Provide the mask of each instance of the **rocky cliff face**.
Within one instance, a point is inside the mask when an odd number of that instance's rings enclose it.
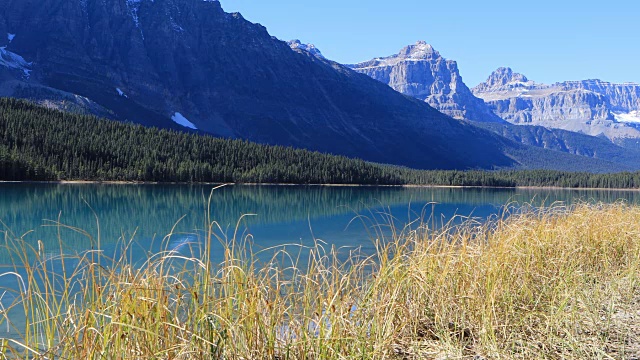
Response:
[[[566,90],[582,90],[591,91],[603,95],[606,99],[608,103],[610,111],[613,116],[617,121],[625,123],[640,123],[640,84],[628,83],[617,84],[603,81],[597,80],[571,81],[555,84],[559,87]]]
[[[321,52],[315,45],[311,44],[306,44],[297,39],[293,40],[291,40],[287,42],[287,43],[291,49],[298,52],[303,51],[308,53],[321,59],[325,59],[325,58]]]
[[[503,122],[500,118],[487,109],[482,101],[474,96],[462,80],[455,61],[445,59],[430,45],[422,40],[414,45],[406,46],[396,55],[372,60],[352,65],[346,65],[356,71],[367,75],[379,81],[388,85],[397,91],[424,101],[440,111],[454,118],[478,121]]]
[[[489,101],[490,107],[474,95],[461,79],[455,61],[446,60],[426,42],[418,42],[401,50],[397,55],[348,66],[388,85],[398,91],[425,101],[442,112],[455,118],[471,120],[486,120],[475,124],[518,143],[577,155],[615,161],[640,169],[640,153],[630,149],[624,149],[608,141],[584,134],[598,135],[602,133],[634,136],[635,128],[616,125],[613,115],[609,113],[606,96],[592,91],[584,91],[574,85],[561,91],[534,82],[508,68],[498,68],[488,79],[473,90]],[[639,148],[634,142],[626,142],[629,147]],[[514,126],[508,123],[520,125],[545,125],[541,126]],[[496,113],[509,123],[497,118]],[[588,123],[581,119],[591,119]],[[632,92],[627,89],[625,94]]]
[[[291,146],[421,168],[484,168],[518,166],[518,161],[506,153],[506,149],[522,150],[517,145],[491,133],[448,118],[422,102],[410,100],[386,86],[337,64],[302,50],[293,51],[288,44],[269,35],[264,27],[244,20],[240,14],[225,13],[217,1],[189,0],[5,0],[0,3],[0,39],[3,61],[9,58],[15,66],[0,65],[0,95],[25,97],[54,107],[80,109],[142,124],[245,139],[263,143]]]
[[[46,105],[67,110],[82,111],[141,124],[302,148],[419,168],[459,169],[507,167],[537,167],[579,170],[620,170],[620,165],[574,156],[566,157],[521,145],[493,133],[443,115],[422,101],[411,99],[372,79],[321,57],[309,47],[292,49],[289,44],[271,37],[263,26],[245,21],[241,15],[225,13],[217,1],[199,0],[2,0],[0,6],[0,95],[27,98]],[[438,74],[451,74],[451,79],[433,85],[433,90],[442,90],[441,105],[463,88],[453,65],[439,59]],[[467,116],[471,108],[454,108]]]
[[[473,88],[473,93],[484,100],[487,105],[500,117],[514,124],[529,124],[574,131],[596,136],[605,136],[615,142],[624,143],[629,139],[640,138],[636,123],[640,123],[638,115],[640,108],[640,84],[614,84],[597,80],[574,81],[558,83],[551,85],[539,84],[529,80],[523,75],[514,72],[508,68],[499,68],[483,83]]]
[[[511,91],[521,89],[526,89],[530,90],[537,87],[533,81],[530,81],[523,75],[512,71],[514,70],[504,67],[499,68],[490,75],[486,82],[480,84],[473,88],[473,93],[479,93],[501,91]]]

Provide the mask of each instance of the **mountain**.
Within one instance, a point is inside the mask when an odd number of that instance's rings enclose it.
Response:
[[[240,14],[226,14],[217,1],[187,0],[4,0],[0,6],[0,31],[14,36],[0,43],[17,65],[3,68],[0,95],[26,98],[55,107],[79,108],[116,119],[167,128],[199,131],[219,136],[246,139],[262,143],[298,147],[420,168],[485,168],[514,166],[518,163],[504,153],[505,140],[444,116],[425,104],[410,100],[383,85],[333,62],[314,56],[303,50],[292,51],[288,44],[271,37],[263,26],[245,21]]]
[[[255,183],[338,184],[405,184],[425,172],[377,164],[304,150],[262,145],[240,140],[222,139],[208,136],[164,130],[49,109],[21,100],[0,97],[0,181],[62,180],[127,181],[234,183],[250,182]]]
[[[118,120],[152,126],[307,149],[417,168],[442,169],[541,168],[606,171],[630,169],[618,164],[544,151],[519,144],[491,132],[445,116],[424,102],[401,95],[386,85],[312,53],[313,48],[302,46],[292,49],[290,45],[271,36],[263,26],[248,22],[238,13],[225,13],[218,1],[190,0],[4,0],[0,5],[0,34],[8,34],[0,39],[0,96],[24,98],[54,108],[94,114]]]
[[[551,85],[537,83],[509,68],[499,68],[491,74],[487,80],[472,89],[474,95],[482,99],[497,115],[511,123],[536,125],[573,131],[595,136],[603,136],[619,144],[627,145],[635,143],[640,139],[640,85],[631,83],[617,84],[596,80],[572,81],[562,82]]]
[[[475,96],[462,80],[455,61],[445,59],[430,45],[422,40],[413,45],[407,46],[396,55],[375,59],[354,65],[346,65],[357,71],[363,73],[390,86],[397,91],[424,101],[444,113],[459,119],[474,120],[473,124],[496,133],[515,142],[551,150],[612,161],[636,168],[640,168],[640,152],[619,147],[607,140],[570,131],[555,129],[548,129],[542,126],[515,126],[499,118],[492,111],[496,109],[488,105],[481,99]],[[528,80],[525,76],[514,72],[507,68],[502,68],[492,74],[487,81],[474,88],[474,93],[491,95],[495,92],[510,91],[514,89],[542,90],[544,87]],[[582,107],[575,102],[567,103],[567,111],[576,111]],[[628,98],[630,91],[609,91],[613,94],[621,94],[620,98]],[[628,102],[619,101],[627,107]],[[593,93],[593,97],[604,97]],[[505,117],[508,121],[513,122],[511,118]],[[515,122],[520,125],[528,122]],[[496,112],[502,116],[503,112]]]
[[[301,43],[301,41],[297,39],[293,40],[291,40],[287,42],[287,43],[292,50],[299,50],[308,52],[308,53],[321,59],[325,59],[325,58],[321,52],[315,45],[311,44],[307,44]]]
[[[415,44],[404,47],[398,54],[386,57],[377,58],[357,64],[346,65],[354,70],[388,85],[398,92],[424,101],[441,112],[457,119],[504,123],[504,121],[489,110],[481,100],[475,97],[463,81],[455,61],[445,59],[428,43],[420,41]]]
[[[492,131],[510,140],[527,145],[577,155],[605,160],[625,165],[635,169],[640,169],[640,151],[619,146],[604,138],[591,136],[566,130],[556,129],[548,129],[541,126],[488,123],[475,123],[476,126]]]
[[[248,141],[216,138],[210,136],[165,130],[44,108],[23,100],[0,97],[0,180],[9,181],[74,180],[127,181],[235,183],[252,182],[311,184],[354,184],[480,186],[544,186],[634,188],[640,184],[640,172],[605,175],[546,170],[516,171],[426,171],[368,162],[304,150],[256,144]],[[577,161],[567,163],[568,168],[599,164],[583,157],[576,157]],[[571,155],[561,154],[565,156],[564,160],[571,160]]]

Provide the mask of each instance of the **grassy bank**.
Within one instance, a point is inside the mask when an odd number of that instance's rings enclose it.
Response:
[[[392,241],[377,241],[378,253],[368,257],[354,253],[347,261],[339,261],[335,250],[318,245],[304,259],[279,251],[271,262],[263,263],[241,241],[228,243],[223,264],[212,264],[206,255],[189,258],[170,252],[151,256],[143,266],[133,266],[125,256],[114,261],[95,251],[77,255],[51,255],[53,249],[29,248],[19,239],[6,238],[7,250],[11,252],[26,284],[12,306],[27,318],[26,331],[16,338],[2,340],[0,345],[6,357],[129,359],[133,358],[204,359],[327,359],[354,358],[489,359],[537,358],[590,359],[633,359],[640,355],[640,207],[617,205],[580,205],[569,209],[557,207],[537,212],[530,211],[484,225],[469,224],[455,229],[429,231],[426,225],[418,230],[398,230]],[[78,263],[78,267],[56,274],[51,273],[52,264],[61,256]],[[219,240],[210,235],[203,246]],[[210,223],[211,235],[217,224]]]

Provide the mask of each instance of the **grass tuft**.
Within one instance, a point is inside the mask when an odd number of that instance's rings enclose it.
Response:
[[[391,242],[376,241],[377,252],[369,257],[355,252],[342,261],[337,250],[320,243],[303,254],[271,249],[275,255],[266,263],[242,241],[225,241],[224,262],[213,265],[208,255],[216,225],[212,221],[203,246],[188,257],[172,251],[151,255],[143,265],[132,264],[126,255],[112,260],[97,250],[71,256],[60,251],[54,257],[41,246],[31,248],[23,240],[6,237],[6,249],[14,259],[15,269],[2,276],[13,276],[26,285],[3,291],[12,304],[0,310],[0,326],[10,326],[20,336],[0,341],[0,351],[5,358],[125,359],[136,358],[197,359],[379,359],[383,358],[420,359],[637,359],[640,355],[640,207],[621,204],[576,205],[570,208],[555,206],[539,211],[530,210],[484,224],[471,223],[437,230],[428,229],[428,225],[397,232]],[[13,322],[7,313],[19,311],[26,322],[23,327]],[[54,262],[67,264],[63,272],[52,272]]]

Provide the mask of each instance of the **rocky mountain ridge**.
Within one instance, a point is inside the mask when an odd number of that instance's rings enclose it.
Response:
[[[0,33],[13,34],[1,43],[4,48],[2,59],[18,64],[12,54],[20,56],[29,67],[30,75],[27,79],[23,70],[0,65],[0,96],[22,97],[59,108],[105,114],[112,118],[157,127],[201,132],[223,137],[240,138],[262,143],[304,148],[380,162],[397,164],[420,168],[487,168],[519,166],[520,162],[507,152],[523,152],[519,145],[488,132],[448,118],[422,102],[410,100],[382,84],[335,63],[303,51],[292,51],[289,44],[272,37],[263,26],[246,21],[240,14],[224,12],[218,1],[184,0],[6,0],[0,3]]]
[[[595,136],[604,136],[617,143],[628,143],[640,137],[638,113],[640,109],[640,85],[631,83],[616,84],[598,80],[571,81],[561,82],[550,85],[536,83],[508,68],[499,68],[491,74],[487,80],[472,89],[473,94],[482,99],[497,115],[511,123],[536,125],[573,131]]]
[[[590,82],[566,83],[562,85],[566,88],[561,107],[555,103],[555,99],[546,100],[549,93],[553,93],[547,85],[537,83],[509,68],[500,68],[493,72],[485,82],[475,87],[472,92],[482,94],[487,104],[482,99],[475,97],[461,79],[455,61],[445,60],[431,45],[421,41],[416,44],[403,48],[398,55],[375,59],[355,65],[348,65],[356,70],[389,85],[399,92],[425,101],[444,113],[460,119],[485,121],[472,121],[475,125],[489,130],[518,143],[577,155],[617,161],[628,165],[640,163],[640,152],[630,149],[623,149],[607,140],[588,135],[592,129],[600,127],[609,131],[621,133],[626,130],[629,134],[628,143],[633,142],[633,133],[635,129],[615,122],[614,117],[606,112],[606,96],[592,91],[584,91],[579,88]],[[532,94],[541,94],[543,101],[550,101],[548,105],[541,104],[541,108],[549,108],[548,118],[577,119],[588,117],[595,119],[582,127],[568,127],[564,131],[560,123],[550,127],[548,122],[531,122],[531,112],[518,113],[512,116],[509,112],[514,106],[534,100]],[[522,95],[515,103],[494,101],[513,94]],[[596,81],[595,85],[606,88],[606,83]],[[495,115],[501,115],[506,121],[495,120]],[[446,63],[447,71],[437,70],[443,68],[442,63]],[[638,147],[633,144],[625,144],[633,148]],[[619,94],[623,91],[610,91]],[[603,105],[588,106],[595,103]],[[477,114],[475,118],[468,114]],[[571,122],[562,120],[562,124]],[[464,112],[465,108],[473,111]],[[632,92],[626,89],[627,94]]]
[[[313,44],[306,44],[297,39],[293,40],[291,40],[287,42],[291,49],[295,51],[303,51],[308,53],[321,59],[325,59],[325,58],[319,49]]]
[[[495,92],[504,91],[510,91],[520,89],[524,89],[531,90],[537,88],[537,84],[535,82],[531,81],[525,76],[519,73],[514,72],[511,68],[504,67],[500,67],[493,72],[484,83],[481,83],[471,89],[472,92],[477,93]]]
[[[424,102],[399,94],[388,86],[310,52],[309,48],[292,50],[289,44],[272,37],[263,26],[246,21],[239,13],[225,13],[219,2],[198,0],[6,0],[0,3],[0,34],[7,33],[6,41],[0,38],[4,61],[21,67],[0,65],[0,95],[25,98],[46,105],[74,111],[83,111],[143,125],[243,139],[261,143],[303,148],[379,162],[429,169],[541,168],[608,171],[631,168],[617,164],[528,147],[467,123],[445,116]],[[441,85],[456,94],[462,89],[458,80],[453,79]],[[443,72],[454,70],[443,60],[437,60]],[[429,56],[427,47],[421,57]]]
[[[487,109],[483,102],[475,97],[463,81],[455,61],[445,59],[430,44],[420,41],[415,44],[407,46],[400,50],[398,54],[386,57],[377,58],[364,62],[347,66],[356,71],[367,75],[389,86],[397,91],[424,101],[441,112],[457,119],[464,119],[477,121],[504,122],[500,118]]]

